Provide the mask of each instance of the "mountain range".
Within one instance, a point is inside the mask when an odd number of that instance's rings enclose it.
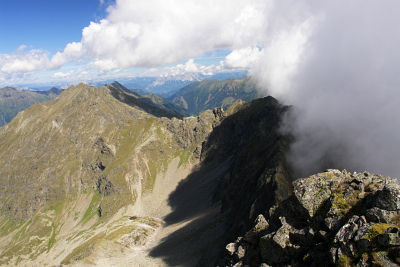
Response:
[[[261,96],[255,83],[249,78],[244,78],[240,79],[229,79],[221,81],[217,80],[205,80],[197,82],[194,82],[184,87],[168,98],[172,102],[186,110],[190,115],[197,115],[204,110],[216,107],[226,108],[239,99],[246,101],[250,101]]]
[[[217,80],[205,80],[201,82],[194,82],[186,86],[186,82],[180,85],[184,87],[168,98],[163,97],[157,94],[142,90],[128,88],[116,81],[112,82],[108,85],[121,89],[134,98],[140,98],[142,105],[146,105],[145,103],[155,106],[167,112],[172,112],[174,116],[181,117],[191,115],[196,115],[205,110],[220,107],[226,108],[236,100],[241,99],[248,101],[253,99],[260,95],[257,92],[255,84],[248,78],[242,79],[233,79],[221,81]],[[55,88],[45,91],[23,91],[9,87],[0,89],[0,126],[9,122],[18,112],[23,110],[35,103],[55,98],[63,90]]]
[[[194,89],[183,89],[185,101],[194,104],[199,115],[186,117],[176,110],[176,104],[155,95],[142,96],[116,82],[100,87],[81,84],[67,88],[55,99],[37,103],[19,113],[11,122],[0,128],[0,266],[185,266],[353,266],[393,266],[400,261],[400,185],[395,179],[366,172],[359,173],[331,170],[299,179],[287,161],[286,156],[294,137],[279,130],[283,116],[292,110],[270,96],[247,101],[240,100],[224,102],[223,92],[234,92],[231,97],[238,97],[250,87],[250,79],[209,82],[210,88],[200,82],[197,101],[185,100],[194,94]],[[214,105],[223,101],[225,108],[217,107],[200,112],[206,93],[211,91],[216,93],[207,96]]]

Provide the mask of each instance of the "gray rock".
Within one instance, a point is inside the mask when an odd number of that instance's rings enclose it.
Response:
[[[252,244],[257,244],[259,239],[260,235],[268,229],[269,225],[267,221],[261,213],[260,215],[258,215],[255,221],[255,226],[249,231],[244,235],[244,240]]]
[[[231,256],[236,252],[237,248],[237,244],[235,243],[229,243],[225,248],[229,255]]]
[[[392,221],[395,216],[399,216],[399,211],[389,211],[375,207],[374,207],[367,210],[365,215],[368,221],[374,222],[377,223],[387,223],[391,221]]]
[[[386,187],[382,190],[376,192],[374,199],[375,203],[373,204],[378,208],[389,211],[398,211],[400,208],[400,191],[398,188]]]
[[[387,253],[383,252],[378,252],[376,253],[375,254],[375,260],[373,260],[377,263],[376,265],[374,264],[373,266],[377,266],[394,267],[398,267],[398,265],[390,261],[391,260],[387,257]]]
[[[291,257],[300,247],[296,245],[291,244],[290,238],[290,234],[297,231],[293,227],[286,223],[285,218],[281,217],[281,221],[282,225],[277,231],[266,235],[262,237],[259,242],[259,245],[262,258],[267,261],[273,263],[284,263],[290,261]]]
[[[330,261],[334,264],[338,263],[337,262],[338,254],[338,248],[336,247],[332,247],[329,249],[329,253]]]
[[[366,220],[364,216],[358,217],[360,216],[354,215],[355,216],[351,217],[349,221],[344,225],[340,229],[337,233],[334,239],[334,243],[346,243],[353,239],[356,235],[357,232],[359,228],[366,224]]]
[[[387,247],[392,246],[400,246],[400,238],[398,233],[387,233],[379,235],[376,238],[379,245]]]
[[[293,182],[294,188],[294,193],[296,197],[302,205],[308,212],[311,218],[313,217],[317,211],[325,201],[329,199],[331,195],[343,181],[343,176],[341,176],[341,172],[337,170],[329,170],[327,172],[301,179]]]
[[[366,172],[358,173],[350,173],[346,171],[328,170],[328,171],[295,181],[293,185],[294,195],[288,199],[269,209],[269,217],[268,222],[260,216],[252,229],[245,234],[243,242],[247,243],[245,260],[255,251],[260,257],[254,266],[264,262],[273,266],[305,266],[310,263],[319,266],[350,264],[361,267],[368,266],[395,266],[395,263],[400,263],[400,232],[398,227],[385,228],[389,225],[398,225],[400,220],[400,186],[396,180],[383,176],[371,174]]]
[[[331,231],[336,230],[340,225],[340,219],[344,216],[336,216],[332,217],[328,217],[324,219],[324,223],[327,228]]]
[[[367,238],[367,236],[372,226],[369,224],[365,224],[359,228],[354,238],[354,240],[356,243],[357,248],[360,253],[372,251],[373,247],[373,243]]]
[[[304,228],[299,230],[294,230],[290,235],[291,242],[297,245],[299,245],[303,247],[308,247],[313,245],[315,233],[313,229],[309,227]]]
[[[236,253],[236,255],[238,258],[239,259],[245,258],[244,257],[246,253],[246,251],[244,247],[240,245],[241,246],[238,246]]]
[[[360,257],[360,258],[356,264],[355,266],[358,267],[368,267],[371,265],[368,262],[368,258],[364,257]]]

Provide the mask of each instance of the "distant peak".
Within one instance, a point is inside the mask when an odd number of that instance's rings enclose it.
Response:
[[[110,84],[110,85],[117,88],[122,88],[127,89],[127,88],[117,81],[115,81]]]
[[[0,88],[1,91],[19,91],[15,88],[11,87],[2,87],[4,88]]]

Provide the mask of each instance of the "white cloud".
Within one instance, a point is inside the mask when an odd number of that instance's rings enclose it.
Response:
[[[42,50],[34,50],[26,51],[18,56],[12,54],[3,56],[3,60],[0,60],[0,71],[8,73],[19,73],[36,71],[60,67],[69,62],[79,61],[85,58],[93,61],[90,66],[98,68],[102,71],[108,71],[115,68],[144,67],[153,67],[176,63],[191,58],[200,56],[207,52],[217,49],[240,49],[250,46],[254,47],[263,43],[261,33],[268,24],[266,18],[273,0],[222,0],[218,1],[210,0],[199,1],[195,0],[178,1],[150,0],[146,1],[136,0],[117,0],[115,4],[108,7],[108,13],[107,17],[98,22],[92,22],[82,30],[82,38],[80,42],[72,42],[66,45],[63,51],[59,51],[49,59],[49,53]]]
[[[57,67],[59,67],[63,65],[68,62],[78,59],[82,56],[83,56],[84,52],[82,48],[82,43],[78,42],[74,42],[67,44],[63,52],[58,52],[51,58],[51,62],[52,66]]]
[[[7,74],[16,73],[23,73],[35,71],[44,69],[49,68],[51,64],[48,58],[48,52],[42,50],[36,49],[26,50],[26,46],[20,46],[14,53],[10,54],[0,54],[0,72]]]
[[[159,0],[139,1],[118,0],[115,5],[108,8],[109,14],[106,18],[97,23],[92,21],[89,26],[83,29],[80,45],[74,55],[79,57],[81,52],[88,56],[95,58],[95,65],[103,69],[135,67],[151,67],[174,63],[193,57],[200,56],[206,52],[224,48],[239,48],[258,45],[262,39],[258,34],[266,25],[266,15],[271,1],[259,0],[244,1],[240,0],[222,0],[218,1],[206,0],[199,2],[194,0],[180,1],[176,0],[168,1]],[[55,64],[74,58],[67,48],[64,51],[55,55],[51,61]],[[104,66],[106,62],[111,63],[110,67]]]
[[[70,75],[73,74],[73,71],[68,71],[70,72],[55,72],[53,75],[54,78],[64,78],[72,76]]]
[[[301,60],[304,55],[307,43],[314,30],[314,27],[319,19],[315,17],[311,17],[303,21],[300,21],[296,24],[282,30],[275,34],[271,40],[270,39],[262,51],[248,54],[246,61],[246,54],[242,55],[245,59],[239,58],[238,62],[248,63],[247,67],[251,68],[250,73],[258,79],[270,93],[276,97],[285,97],[288,101],[290,97],[289,92],[293,87],[291,83],[293,75],[295,75],[298,70],[299,65],[302,61]],[[228,62],[229,57],[228,55],[227,60]]]
[[[335,167],[361,171],[367,169],[371,171],[399,177],[400,167],[398,163],[400,156],[400,122],[395,115],[400,113],[400,79],[398,73],[400,66],[400,34],[399,30],[400,18],[398,14],[400,2],[393,0],[383,2],[358,0],[350,1],[323,1],[319,0],[305,1],[283,1],[276,2],[269,21],[270,27],[266,35],[263,55],[251,72],[273,96],[277,96],[284,102],[294,106],[293,117],[286,121],[286,126],[296,138],[288,158],[304,176],[327,167]]]
[[[117,68],[117,65],[113,59],[96,59],[94,60],[88,64],[88,67],[93,67],[98,69],[102,72],[110,71],[111,70]]]
[[[262,53],[262,50],[256,47],[248,47],[246,48],[238,49],[234,50],[228,55],[226,56],[224,64],[229,68],[247,68],[251,67],[259,60]]]
[[[204,75],[213,75],[214,73],[222,71],[221,67],[220,66],[210,65],[204,65],[196,63],[195,63],[194,59],[189,59],[183,64],[178,64],[174,66],[164,68],[159,72],[152,71],[154,76],[155,73],[163,77],[167,77],[176,76],[176,77],[195,74],[196,73]]]

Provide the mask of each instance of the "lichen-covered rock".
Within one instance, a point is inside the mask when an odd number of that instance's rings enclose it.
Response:
[[[302,205],[308,212],[312,218],[324,202],[328,200],[343,181],[340,171],[335,170],[331,170],[326,172],[319,174],[314,175],[307,178],[298,180],[293,182],[294,188],[294,193],[297,198]]]
[[[281,220],[282,226],[275,232],[266,235],[260,238],[260,243],[259,243],[261,255],[262,259],[266,260],[274,264],[280,263],[284,263],[289,262],[291,258],[300,248],[298,245],[291,243],[290,239],[290,235],[297,231],[297,230],[287,223],[286,222],[285,218],[282,217]]]
[[[378,244],[385,247],[400,246],[400,242],[399,229],[395,227],[391,227],[387,229],[384,234],[381,234],[377,236],[376,240]]]
[[[257,261],[248,262],[245,256],[240,262],[254,266],[265,264],[276,266],[368,266],[398,266],[400,258],[400,186],[397,180],[384,176],[371,174],[367,172],[357,173],[335,170],[330,170],[293,182],[293,196],[272,208],[262,216],[268,226],[260,237],[252,234],[257,224],[245,235],[244,242],[255,243],[254,238],[259,238],[258,246],[250,246],[245,254],[258,253]]]
[[[372,208],[367,210],[365,215],[368,220],[373,222],[380,223],[387,223],[395,220],[400,217],[398,216],[400,215],[398,211],[390,211],[378,208],[379,207],[374,207]]]

